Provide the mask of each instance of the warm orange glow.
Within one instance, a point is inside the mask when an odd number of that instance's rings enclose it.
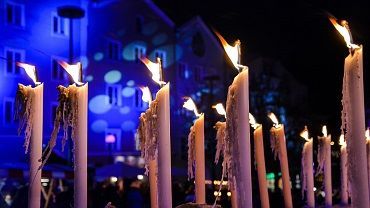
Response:
[[[279,122],[275,114],[271,112],[271,113],[268,114],[268,116],[274,124],[274,127],[277,128],[281,126],[281,124],[279,124]]]
[[[215,33],[220,40],[222,45],[223,46],[226,53],[236,69],[240,68],[239,67],[239,63],[240,49],[240,42],[239,40],[235,41],[234,46],[229,45],[226,41],[219,33],[215,32]]]
[[[345,21],[342,21],[341,24],[338,24],[336,19],[332,17],[329,17],[329,19],[334,26],[337,30],[342,36],[344,39],[346,43],[348,48],[353,48],[351,49],[360,48],[358,45],[352,43],[351,36],[350,32],[346,24],[349,24]]]
[[[325,124],[322,128],[322,132],[324,137],[327,137],[327,128]]]
[[[345,135],[341,134],[339,140],[339,145],[341,145],[341,146],[346,144],[345,139],[344,141],[344,136]]]
[[[150,104],[152,101],[152,97],[151,92],[149,88],[150,87],[145,86],[147,87],[140,87],[140,88],[142,92],[142,99],[144,102],[148,102]]]
[[[211,107],[214,108],[215,108],[218,114],[222,115],[226,117],[226,112],[224,107],[222,103],[219,103]]]
[[[183,107],[187,109],[188,110],[193,111],[196,116],[198,117],[202,114],[199,114],[196,106],[193,100],[190,97],[186,99],[188,100],[184,102]]]
[[[17,62],[16,65],[24,69],[29,77],[32,79],[36,86],[37,85],[42,83],[37,81],[35,66],[31,65],[25,63]]]
[[[58,62],[67,72],[72,78],[75,83],[79,85],[81,85],[83,84],[80,79],[81,74],[81,64],[79,61],[77,64],[71,65],[64,61],[59,61],[61,62]]]
[[[162,75],[161,76],[162,71],[161,66],[161,62],[159,58],[157,58],[157,62],[156,63],[151,61],[147,58],[145,57],[141,57],[140,59],[146,66],[150,71],[152,74],[152,80],[161,85],[166,83],[161,79]]]
[[[368,127],[365,132],[365,137],[367,141],[370,141],[370,130]]]
[[[250,112],[249,114],[249,122],[254,129],[259,128],[257,127],[261,125],[257,123],[254,117]]]
[[[309,133],[306,125],[304,129],[300,134],[300,137],[304,138],[307,142],[311,141],[309,138]]]

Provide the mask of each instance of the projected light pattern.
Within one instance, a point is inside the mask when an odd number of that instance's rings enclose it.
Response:
[[[120,113],[122,114],[126,114],[130,113],[130,107],[126,106],[125,106],[121,108],[120,109]]]
[[[101,133],[105,132],[105,131],[108,126],[108,122],[104,120],[98,120],[94,121],[91,125],[91,129],[96,133]]]
[[[142,47],[146,48],[147,47],[147,43],[143,41],[137,40],[138,41],[134,41],[125,46],[122,52],[122,56],[124,60],[130,61],[134,61],[136,60],[135,53],[135,47],[139,46]]]
[[[107,83],[112,84],[116,83],[120,81],[122,76],[120,71],[116,70],[112,70],[108,72],[107,72],[104,77],[104,81]]]
[[[122,95],[125,97],[130,97],[134,95],[135,93],[135,88],[131,87],[125,87],[122,91]]]
[[[94,54],[94,60],[97,61],[102,61],[104,57],[104,54],[102,52],[98,52]]]
[[[126,85],[130,87],[133,87],[135,85],[135,81],[134,80],[131,80],[127,81]]]
[[[98,95],[90,99],[89,106],[89,110],[94,113],[97,114],[103,114],[107,112],[111,109],[111,105],[108,104],[109,97],[105,95]]]
[[[122,123],[121,126],[122,130],[125,131],[134,131],[136,128],[136,123],[132,121],[126,121]]]
[[[90,82],[92,82],[94,78],[93,75],[88,75],[85,77],[85,81]]]
[[[87,57],[85,56],[81,56],[80,61],[83,69],[86,69],[88,67],[89,63],[89,61]]]

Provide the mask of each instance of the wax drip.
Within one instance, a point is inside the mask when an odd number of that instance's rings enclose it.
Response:
[[[318,163],[317,175],[321,173],[322,173],[325,168],[325,163],[327,159],[326,157],[327,157],[326,153],[328,150],[329,146],[325,144],[325,142],[327,138],[325,137],[318,137],[318,153],[317,157]]]
[[[308,167],[306,165],[306,157],[308,156],[306,151],[308,151],[304,148],[303,148],[301,160],[301,169],[302,185],[302,200],[304,197],[304,191],[307,191],[307,174],[305,170],[307,170]]]
[[[190,129],[190,131],[188,137],[188,180],[191,180],[189,179],[194,178],[194,174],[195,160],[195,128],[193,125]]]
[[[280,144],[280,142],[278,136],[275,131],[271,131],[270,138],[270,146],[274,154],[274,159],[276,160],[277,156],[279,159],[280,161],[280,155],[281,153],[279,148]]]

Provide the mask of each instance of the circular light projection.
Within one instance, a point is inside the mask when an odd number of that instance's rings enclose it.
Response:
[[[93,132],[97,133],[101,133],[105,132],[105,130],[108,126],[108,125],[107,121],[103,120],[98,120],[94,121],[91,125],[91,129],[93,130]]]
[[[104,54],[102,52],[98,52],[94,54],[94,60],[96,61],[100,61],[104,58]]]
[[[146,48],[147,45],[146,42],[137,40],[138,41],[134,41],[125,46],[125,47],[122,51],[122,56],[124,60],[130,61],[134,61],[136,59],[135,54],[135,48],[139,46],[142,47]]]
[[[153,45],[158,45],[162,44],[166,42],[168,38],[167,34],[163,33],[161,33],[153,37],[152,42]]]
[[[133,80],[129,80],[126,84],[127,86],[132,87],[135,85],[135,81]]]
[[[85,80],[88,82],[92,82],[94,78],[93,75],[89,75],[85,77]]]
[[[112,70],[108,72],[107,72],[104,77],[105,82],[111,84],[116,83],[120,81],[122,76],[120,71],[116,70]]]
[[[83,69],[86,69],[89,63],[89,61],[87,57],[86,56],[82,56],[80,59],[81,64]]]
[[[125,87],[122,91],[122,95],[125,97],[130,97],[134,95],[135,93],[135,88],[131,87]]]
[[[143,31],[142,31],[144,35],[150,35],[154,34],[157,30],[158,28],[158,24],[155,22],[151,22],[149,23],[148,23],[144,25],[143,26]]]
[[[122,123],[121,126],[122,130],[125,131],[132,131],[136,129],[136,123],[132,121],[126,121]]]
[[[105,95],[98,95],[94,97],[89,101],[89,110],[94,113],[97,114],[103,114],[107,112],[111,109],[111,105],[108,104],[109,97]]]
[[[120,113],[123,114],[128,114],[130,111],[130,107],[126,106],[125,106],[121,108],[120,109]]]

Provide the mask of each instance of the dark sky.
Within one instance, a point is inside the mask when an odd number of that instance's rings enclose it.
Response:
[[[328,20],[327,11],[340,19],[344,19],[349,22],[355,43],[364,44],[364,71],[366,95],[365,102],[369,107],[369,86],[370,79],[368,71],[370,51],[370,8],[367,2],[324,0],[313,3],[301,1],[288,2],[259,0],[253,1],[237,1],[231,0],[225,1],[193,0],[180,1],[166,0],[155,0],[156,4],[162,9],[178,24],[183,23],[195,15],[200,15],[208,25],[216,29],[230,42],[238,38],[244,43],[242,50],[245,55],[246,62],[256,56],[270,57],[278,60],[296,77],[298,81],[306,85],[309,91],[309,112],[304,112],[302,116],[315,121],[315,115],[324,116],[322,120],[313,122],[323,122],[327,123],[338,131],[340,126],[341,95],[344,57],[348,55],[348,50],[342,38]]]

